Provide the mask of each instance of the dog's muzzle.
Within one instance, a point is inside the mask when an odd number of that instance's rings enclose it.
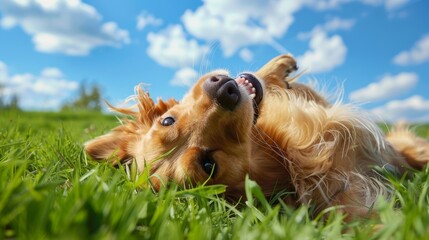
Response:
[[[241,100],[241,96],[240,91],[238,85],[235,80],[225,75],[217,75],[209,78],[204,82],[203,87],[207,94],[211,97],[222,107],[228,110],[233,111],[238,104],[239,104]]]

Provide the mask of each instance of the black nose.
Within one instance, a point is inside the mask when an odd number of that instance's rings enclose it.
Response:
[[[211,97],[222,107],[228,110],[233,111],[240,101],[241,95],[237,84],[234,79],[224,75],[217,75],[209,78],[204,82],[203,87],[207,94]]]

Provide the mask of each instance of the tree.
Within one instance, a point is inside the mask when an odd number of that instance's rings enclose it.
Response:
[[[13,95],[12,95],[10,100],[9,103],[8,107],[11,109],[19,109],[19,97],[15,94]]]
[[[4,84],[0,84],[0,109],[10,109],[19,110],[19,98],[17,94],[12,94],[14,95],[10,96],[9,102],[6,101],[6,97],[4,93],[5,87],[5,85]]]
[[[90,91],[86,88],[88,88],[86,84],[82,83],[79,88],[78,95],[77,99],[70,103],[63,105],[62,110],[64,111],[71,110],[92,111],[100,112],[101,110],[101,91],[99,86],[95,84],[93,84]]]
[[[88,97],[89,97],[88,102],[88,107],[94,111],[101,111],[101,95],[100,90],[98,86],[93,86],[91,92]]]
[[[6,108],[6,105],[5,100],[3,95],[4,89],[5,88],[3,84],[0,83],[0,109],[2,109]]]

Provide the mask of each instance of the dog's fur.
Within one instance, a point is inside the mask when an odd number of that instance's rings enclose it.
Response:
[[[318,211],[331,206],[341,205],[344,212],[354,216],[363,216],[368,215],[373,204],[378,196],[387,194],[388,188],[372,167],[376,166],[393,168],[401,173],[409,167],[422,168],[429,160],[429,143],[425,140],[417,137],[402,126],[384,136],[369,116],[353,105],[338,102],[331,104],[314,90],[308,86],[291,81],[289,73],[296,69],[296,61],[290,55],[282,55],[273,59],[253,74],[262,82],[264,96],[256,109],[244,86],[239,86],[242,99],[233,111],[225,109],[209,97],[203,86],[205,81],[214,76],[229,74],[224,71],[214,71],[203,76],[180,102],[174,100],[154,102],[141,88],[137,88],[137,111],[131,109],[111,107],[115,111],[132,116],[134,120],[127,120],[109,133],[86,143],[85,150],[93,159],[125,162],[134,158],[140,172],[147,166],[151,166],[151,181],[156,189],[171,180],[181,184],[196,183],[223,184],[227,185],[227,197],[237,199],[243,195],[245,175],[247,174],[260,185],[267,198],[283,191],[295,192],[294,196],[288,198],[288,203],[297,204],[315,204]],[[216,171],[210,174],[203,170],[201,160],[208,151],[216,166]],[[175,123],[169,126],[162,126],[161,121],[170,116],[174,117]],[[255,124],[253,118],[255,109],[259,110],[259,116]],[[158,157],[170,151],[172,152],[160,160]]]

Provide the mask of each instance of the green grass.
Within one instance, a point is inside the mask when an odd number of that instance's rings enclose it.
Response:
[[[225,239],[407,239],[429,239],[429,168],[415,174],[411,180],[401,179],[385,174],[393,184],[396,192],[394,198],[390,200],[381,199],[377,207],[379,217],[369,220],[360,219],[350,223],[345,223],[341,214],[330,214],[328,218],[323,220],[319,217],[311,218],[310,211],[305,205],[295,210],[279,202],[275,202],[264,199],[257,185],[248,179],[246,186],[248,201],[236,206],[231,205],[218,195],[224,191],[225,186],[202,186],[188,190],[173,186],[155,194],[147,185],[147,175],[135,176],[133,169],[112,167],[107,164],[100,164],[87,159],[81,146],[85,141],[106,132],[117,124],[116,117],[90,113],[30,113],[8,111],[0,113],[0,238],[39,239]],[[427,125],[422,125],[415,129],[423,136],[429,137]]]

